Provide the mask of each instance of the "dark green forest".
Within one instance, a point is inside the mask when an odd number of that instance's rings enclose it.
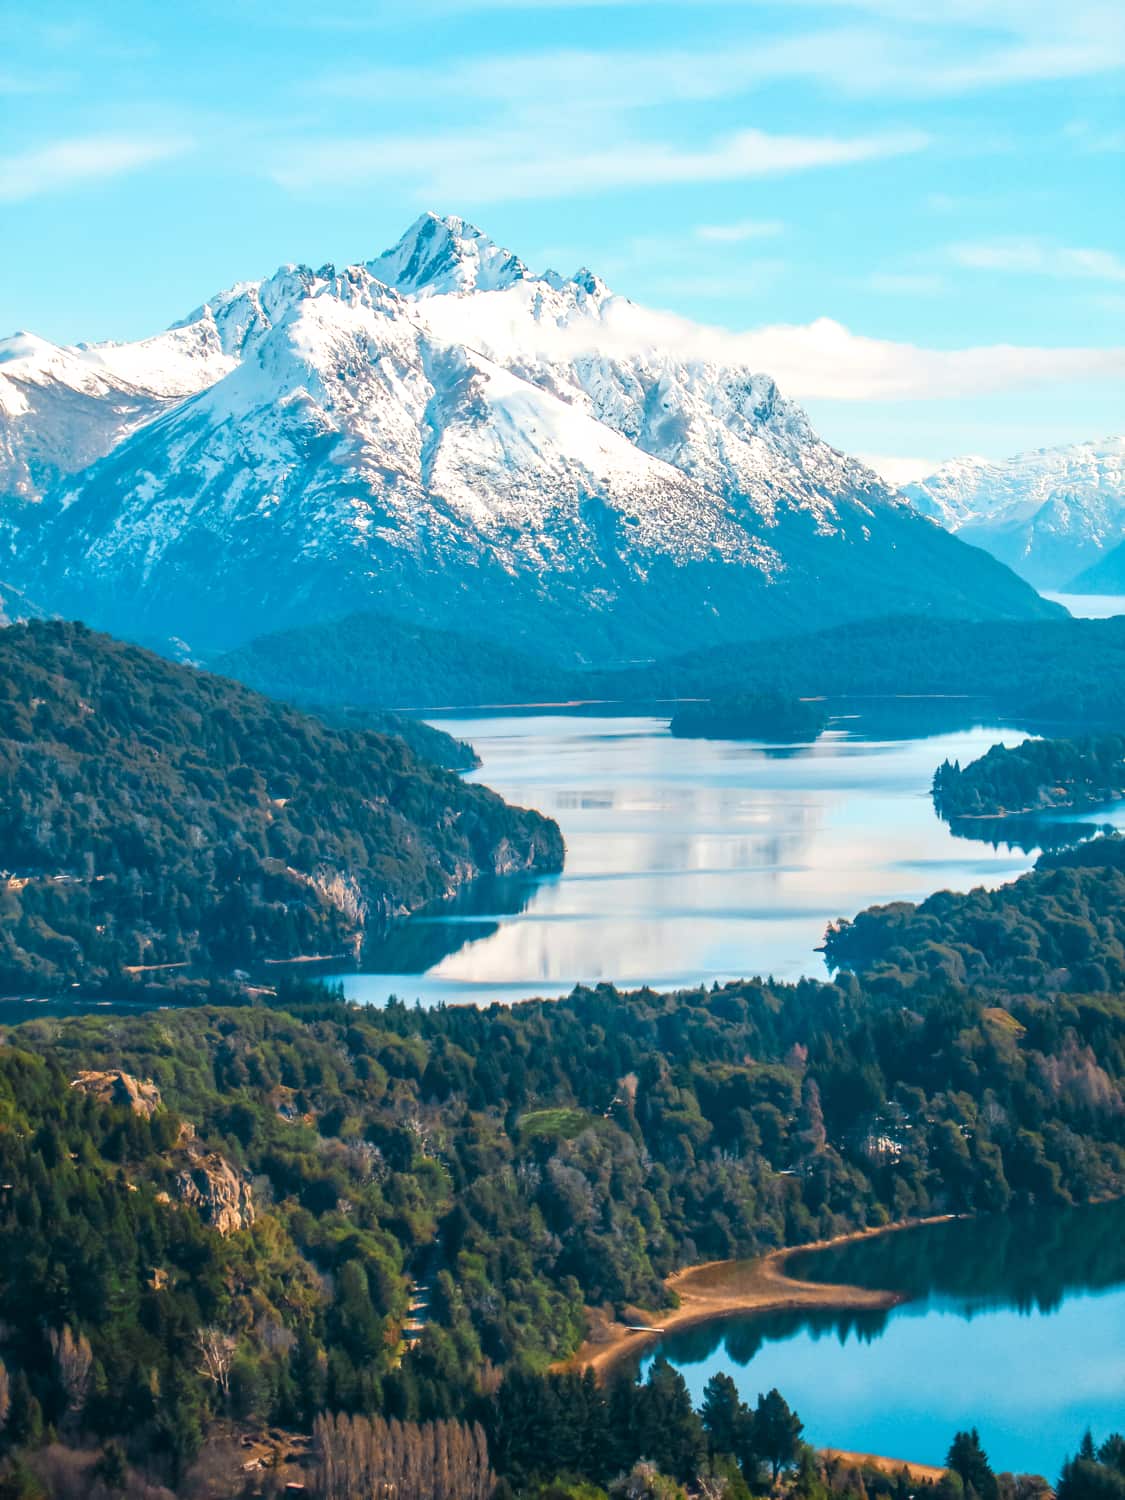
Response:
[[[940,816],[950,819],[1016,815],[1058,808],[1085,810],[1125,797],[1125,737],[1116,734],[1067,739],[1030,739],[1011,749],[999,744],[965,767],[947,762],[938,768],[933,781],[933,801]]]
[[[553,656],[547,634],[517,649],[467,633],[409,625],[390,617],[359,613],[334,622],[263,636],[211,663],[216,669],[272,695],[305,704],[350,704],[390,708],[606,698],[628,700],[724,698],[766,692],[800,698],[935,695],[966,703],[982,699],[990,709],[1046,723],[1116,727],[1125,721],[1125,619],[1092,620],[1063,618],[1020,621],[968,621],[907,617],[876,619],[803,634],[796,619],[788,635],[708,647],[679,657],[665,654],[652,661],[610,666],[601,658],[580,669]]]
[[[772,690],[796,697],[856,698],[895,695],[940,695],[954,700],[983,700],[990,712],[1007,713],[1042,723],[1118,727],[1125,722],[1125,617],[1102,620],[1075,619],[971,622],[905,617],[849,624],[808,634],[708,648],[687,655],[612,673],[591,674],[596,696],[639,698],[710,698]]]
[[[303,706],[303,711],[320,720],[330,728],[345,730],[368,730],[402,739],[418,759],[432,762],[446,769],[464,771],[476,768],[481,763],[471,745],[410,714],[346,704],[323,704],[315,701]]]
[[[569,695],[574,673],[546,656],[534,655],[483,636],[433,628],[389,616],[363,612],[332,621],[261,636],[211,662],[215,670],[270,695],[300,703],[337,703],[415,708],[522,702]]]
[[[334,949],[479,873],[557,866],[563,850],[556,825],[470,786],[369,724],[368,710],[335,709],[340,727],[73,625],[46,623],[0,632],[0,983],[121,998],[129,967],[187,963],[178,997],[226,1002],[41,1015],[4,1031],[0,1048],[0,1499],[271,1495],[294,1472],[320,1500],[344,1500],[372,1478],[372,1453],[393,1454],[399,1500],[718,1496],[737,1500],[781,1486],[799,1500],[908,1500],[906,1479],[826,1464],[802,1444],[800,1419],[774,1391],[746,1407],[720,1382],[695,1413],[680,1376],[659,1361],[644,1384],[562,1372],[594,1324],[654,1315],[675,1301],[665,1279],[678,1269],[932,1215],[1040,1214],[1125,1194],[1125,838],[1106,837],[1050,855],[1008,887],[873,909],[828,931],[834,982],[753,980],[668,994],[580,988],[564,1001],[452,1008],[359,1007],[313,982],[229,983],[230,968],[246,959]],[[1124,1500],[1119,1438],[1081,1436],[1060,1480],[1060,1500]],[[1034,1500],[1041,1490],[993,1475],[970,1432],[956,1435],[938,1500]],[[247,1468],[263,1452],[289,1455],[279,1467]]]
[[[870,985],[935,989],[951,984],[1052,994],[1062,990],[1086,989],[1092,992],[1119,992],[1125,985],[1125,837],[1110,834],[1069,850],[1042,855],[1033,871],[997,890],[976,889],[964,895],[943,891],[918,904],[899,902],[867,909],[852,919],[831,924],[824,949],[829,965],[862,973]]]
[[[477,874],[560,868],[564,849],[557,826],[537,813],[510,808],[498,796],[414,755],[402,739],[367,729],[338,729],[239,686],[63,622],[37,622],[0,633],[0,989],[49,993],[77,984],[88,992],[110,982],[117,996],[129,970],[180,964],[227,969],[259,959],[349,951],[397,916],[451,893]]]
[[[980,989],[884,966],[868,978],[787,986],[755,981],[669,995],[579,989],[566,1001],[485,1008],[362,1010],[314,986],[291,984],[270,1003],[32,1021],[10,1032],[0,1058],[0,1175],[9,1185],[0,1204],[0,1355],[19,1398],[8,1441],[33,1444],[50,1427],[124,1445],[128,1460],[179,1483],[217,1423],[278,1424],[306,1433],[319,1410],[404,1422],[481,1420],[505,1483],[531,1483],[496,1435],[514,1371],[536,1378],[579,1346],[592,1309],[616,1314],[666,1303],[665,1275],[686,1263],[760,1252],[908,1217],[1082,1203],[1125,1192],[1125,1004],[1064,965],[1049,971],[1050,984],[1003,989],[1003,953]],[[250,1190],[254,1214],[220,1235],[179,1186],[191,1150],[221,1159]],[[1082,879],[1082,867],[1037,872],[996,895],[998,917],[1045,946],[1055,940],[1064,889],[1030,898],[1044,881]],[[156,1085],[161,1101],[150,1117],[87,1097],[70,1079],[116,1069]],[[90,1349],[76,1413],[50,1339],[63,1331]],[[405,1353],[399,1343],[413,1280],[430,1286],[427,1321]],[[1092,921],[1085,960],[1109,964],[1113,911],[1101,927]],[[968,930],[978,897],[946,897],[948,931]],[[213,1346],[226,1370],[211,1375],[200,1350]]]
[[[757,738],[779,742],[812,741],[821,733],[829,719],[823,702],[810,702],[769,691],[757,693],[747,693],[679,706],[670,723],[670,732],[676,737],[726,739]]]

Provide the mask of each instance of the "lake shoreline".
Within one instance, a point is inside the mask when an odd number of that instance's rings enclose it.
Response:
[[[999,740],[1014,745],[1025,731],[976,715],[975,708],[912,698],[886,720],[887,699],[873,706],[850,697],[832,705],[848,716],[811,748],[766,746],[752,742],[676,739],[651,704],[631,715],[600,705],[590,713],[528,712],[431,719],[446,731],[473,744],[483,764],[472,776],[516,805],[537,808],[559,824],[568,848],[564,872],[450,908],[441,904],[366,945],[359,961],[324,968],[351,999],[383,1005],[390,994],[424,1006],[565,997],[576,985],[612,978],[620,988],[685,989],[767,973],[780,980],[830,977],[818,949],[831,920],[897,901],[923,902],[938,888],[964,891],[1009,881],[1032,867],[1031,855],[956,836],[935,815],[928,796],[937,764],[977,759]]]
[[[554,1366],[562,1371],[591,1369],[602,1382],[622,1364],[646,1351],[669,1334],[736,1316],[811,1308],[827,1310],[888,1310],[909,1300],[905,1293],[846,1285],[800,1281],[785,1274],[785,1263],[795,1254],[821,1250],[918,1227],[948,1222],[960,1216],[947,1214],[903,1221],[854,1231],[820,1241],[780,1248],[755,1259],[706,1262],[675,1273],[665,1280],[665,1287],[679,1297],[679,1307],[644,1314],[646,1323],[631,1326],[618,1322],[602,1323],[597,1336],[587,1338],[573,1357]]]

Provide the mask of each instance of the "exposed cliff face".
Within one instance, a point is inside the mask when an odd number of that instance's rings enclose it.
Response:
[[[161,1095],[156,1085],[149,1080],[141,1080],[120,1070],[106,1071],[82,1071],[72,1081],[72,1086],[93,1097],[101,1103],[127,1107],[137,1114],[149,1119],[161,1105]]]
[[[219,1152],[205,1152],[191,1133],[186,1134],[184,1148],[188,1161],[176,1175],[175,1192],[180,1201],[196,1209],[205,1223],[224,1236],[249,1227],[255,1222],[255,1212],[250,1184]]]
[[[196,1138],[194,1127],[188,1122],[182,1122],[178,1141],[172,1157],[175,1197],[198,1212],[203,1222],[223,1236],[250,1227],[255,1219],[251,1185],[218,1151],[206,1151]],[[72,1085],[102,1104],[127,1107],[140,1116],[150,1118],[163,1106],[160,1091],[152,1081],[140,1079],[119,1069],[82,1071],[72,1081]],[[159,1201],[172,1202],[170,1194],[158,1194]]]

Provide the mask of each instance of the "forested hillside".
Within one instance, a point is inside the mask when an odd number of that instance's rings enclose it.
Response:
[[[89,990],[151,966],[186,964],[228,969],[261,958],[352,950],[396,916],[451,893],[479,874],[561,866],[563,844],[557,826],[537,813],[510,808],[494,794],[415,756],[400,739],[366,730],[339,730],[221,678],[179,666],[69,623],[39,622],[0,631],[0,964],[0,987],[48,992],[73,984]]]
[[[594,660],[584,670],[561,665],[546,644],[535,655],[527,641],[519,651],[464,631],[428,629],[374,614],[355,614],[339,621],[264,636],[214,661],[215,668],[272,695],[309,705],[408,707],[586,699],[645,700],[698,699],[927,697],[948,699],[947,715],[1000,712],[1039,722],[1115,729],[1125,721],[1125,619],[967,622],[918,618],[881,619],[815,632],[721,646],[625,667]]]
[[[402,739],[418,759],[432,762],[447,769],[471,770],[481,763],[471,744],[457,739],[419,717],[410,714],[353,704],[329,703],[313,699],[301,705],[302,711],[320,720],[330,728],[348,730],[368,730]]]
[[[966,622],[903,617],[851,624],[819,632],[713,648],[619,672],[592,675],[586,690],[588,696],[712,698],[771,690],[798,697],[827,696],[837,698],[895,695],[949,695],[953,709],[958,700],[985,699],[989,709],[1036,720],[1118,727],[1125,722],[1125,619]]]
[[[361,1008],[310,982],[255,987],[255,1002],[34,1019],[6,1031],[0,1049],[0,1498],[42,1500],[46,1467],[70,1476],[58,1494],[104,1497],[158,1483],[190,1498],[269,1492],[245,1476],[242,1442],[317,1457],[300,1471],[324,1500],[372,1473],[372,1444],[394,1452],[401,1493],[465,1500],[447,1480],[454,1454],[479,1495],[546,1497],[563,1468],[599,1485],[643,1459],[657,1460],[667,1496],[709,1471],[761,1494],[774,1451],[804,1463],[799,1500],[830,1500],[782,1402],[739,1413],[734,1458],[714,1410],[695,1415],[680,1377],[658,1364],[643,1388],[545,1374],[577,1350],[592,1325],[669,1305],[668,1274],[691,1263],[749,1255],[917,1217],[1093,1203],[1125,1191],[1125,838],[1101,838],[1048,858],[1012,886],[872,909],[828,932],[834,983],[749,981],[670,994],[581,988],[561,1001],[440,1009]],[[355,941],[369,925],[486,870],[558,861],[558,829],[415,757],[403,743],[365,728],[338,729],[232,684],[68,625],[50,622],[0,632],[4,981],[47,991],[72,983],[119,996],[127,966],[184,962],[216,974],[249,957]],[[1070,1470],[1073,1500],[1117,1471],[1094,1455]],[[833,1496],[891,1496],[872,1478]],[[768,1447],[767,1427],[790,1433],[787,1449]]]
[[[578,1347],[591,1307],[617,1313],[664,1302],[663,1276],[684,1263],[747,1254],[911,1216],[1088,1201],[1125,1192],[1125,1008],[1118,996],[1082,992],[1093,971],[1069,971],[1050,995],[915,985],[908,974],[789,986],[753,981],[671,995],[581,990],[562,1002],[424,1011],[351,1007],[312,986],[290,988],[271,1005],[33,1021],[11,1032],[0,1059],[0,1171],[9,1188],[0,1204],[0,1355],[21,1395],[9,1441],[24,1442],[38,1419],[62,1424],[70,1406],[101,1442],[120,1433],[135,1460],[178,1474],[225,1412],[242,1424],[284,1423],[305,1432],[320,1409],[416,1420],[474,1416],[507,1369],[539,1370]],[[198,1223],[210,1199],[182,1186],[183,1120],[216,1181],[244,1183],[225,1235]],[[121,1068],[143,1084],[144,1114],[78,1095],[68,1080]],[[49,1339],[62,1328],[89,1342],[89,1383],[69,1390]],[[1016,883],[1011,920],[1050,933],[1066,921],[1062,886],[1055,907],[1034,908]],[[413,1278],[430,1286],[427,1320],[409,1350],[399,1348]],[[948,898],[950,931],[973,912],[975,898]],[[213,1344],[225,1366],[220,1379],[199,1352]],[[1083,871],[1058,871],[1029,880],[1081,881]],[[1105,929],[1118,907],[1102,904]]]
[[[941,989],[952,983],[992,988],[1051,993],[1068,990],[1121,991],[1125,984],[1125,837],[1103,836],[1071,850],[1041,856],[1035,870],[996,890],[978,888],[964,895],[943,891],[918,904],[897,902],[863,911],[853,920],[842,920],[829,927],[825,951],[830,965],[858,971],[879,987],[885,982],[895,992],[900,984]]]
[[[572,687],[575,673],[556,664],[550,656],[536,657],[473,633],[471,623],[465,631],[435,629],[389,616],[366,612],[261,636],[213,661],[215,669],[269,695],[303,703],[340,703],[412,708],[522,702],[566,694]]]

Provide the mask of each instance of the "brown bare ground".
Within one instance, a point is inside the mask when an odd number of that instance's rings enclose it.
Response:
[[[948,1215],[855,1232],[805,1246],[784,1248],[753,1260],[709,1262],[677,1273],[667,1279],[664,1285],[678,1296],[679,1306],[667,1310],[639,1311],[635,1321],[660,1331],[631,1333],[625,1323],[594,1319],[594,1331],[573,1357],[557,1368],[579,1370],[589,1367],[603,1380],[622,1360],[636,1355],[668,1333],[718,1319],[742,1314],[804,1308],[889,1309],[906,1299],[901,1293],[795,1280],[784,1273],[787,1259],[800,1251],[823,1248],[927,1223],[942,1222]]]
[[[873,1467],[887,1474],[894,1476],[906,1469],[912,1482],[918,1483],[939,1481],[945,1471],[940,1467],[901,1460],[884,1456],[834,1448],[821,1449],[822,1456],[827,1460],[840,1460],[849,1465]]]

